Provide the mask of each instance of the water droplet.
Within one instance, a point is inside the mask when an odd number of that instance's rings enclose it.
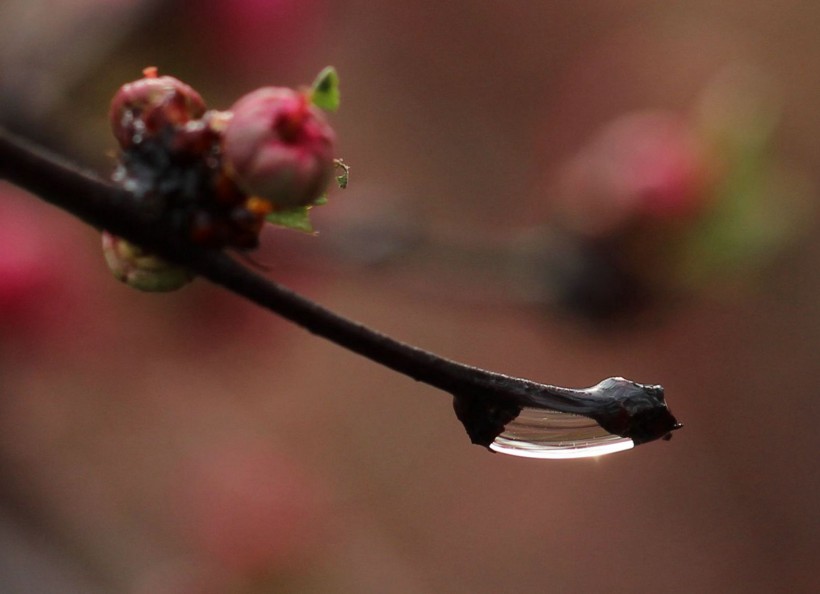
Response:
[[[495,452],[522,457],[550,459],[568,459],[599,456],[633,448],[634,444],[631,439],[609,433],[593,420],[583,416],[549,410],[530,408],[524,408],[517,417],[506,425],[503,432],[497,436],[489,447]]]

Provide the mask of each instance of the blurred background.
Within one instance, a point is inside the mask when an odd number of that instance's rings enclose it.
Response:
[[[340,155],[352,168],[350,187],[316,212],[317,237],[271,229],[254,258],[270,268],[270,276],[345,315],[449,358],[542,382],[585,387],[614,374],[665,386],[671,409],[686,425],[673,439],[600,459],[541,462],[492,454],[470,444],[445,395],[381,368],[199,281],[172,295],[141,294],[113,280],[102,259],[98,232],[12,187],[0,184],[0,591],[11,593],[293,593],[702,592],[817,592],[820,533],[818,448],[820,311],[820,247],[815,206],[820,158],[820,4],[797,1],[436,2],[421,0],[390,3],[332,0],[5,0],[0,6],[0,122],[107,176],[113,167],[115,142],[108,129],[107,106],[114,91],[150,64],[196,87],[212,108],[226,109],[242,94],[262,85],[307,85],[325,64],[335,65],[342,79],[342,109],[332,116]]]

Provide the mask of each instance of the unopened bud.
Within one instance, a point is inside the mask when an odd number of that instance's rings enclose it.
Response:
[[[231,109],[233,116],[227,125],[224,137],[224,158],[229,170],[241,188],[249,194],[269,200],[276,209],[287,209],[311,205],[324,193],[334,173],[333,155],[335,135],[319,110],[311,104],[308,95],[288,88],[266,87],[243,96]]]
[[[190,282],[193,278],[192,273],[185,268],[172,264],[153,255],[125,240],[104,231],[102,237],[103,253],[109,268],[116,278],[134,288],[148,292],[168,292],[176,290]]]
[[[165,127],[182,125],[192,119],[200,118],[206,110],[204,101],[194,89],[177,79],[169,76],[157,77],[156,69],[148,68],[144,71],[145,77],[122,86],[113,98],[109,114],[113,132],[122,148],[126,149],[155,135]]]

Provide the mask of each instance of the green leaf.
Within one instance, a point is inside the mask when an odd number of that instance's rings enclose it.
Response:
[[[310,234],[315,232],[309,216],[310,206],[300,207],[292,209],[272,212],[266,216],[266,221],[272,224],[294,230]]]
[[[338,110],[340,102],[339,82],[339,78],[336,71],[331,65],[322,70],[316,78],[312,86],[311,99],[312,103],[318,107],[325,110],[332,111]]]

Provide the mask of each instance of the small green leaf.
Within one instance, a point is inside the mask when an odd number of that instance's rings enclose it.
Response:
[[[311,206],[299,207],[292,209],[272,212],[266,216],[266,221],[275,225],[306,233],[311,234],[315,232],[310,219],[309,213]]]
[[[339,82],[339,78],[336,71],[331,65],[322,70],[316,78],[312,86],[311,99],[312,103],[318,107],[325,110],[332,111],[338,110],[340,102]]]

